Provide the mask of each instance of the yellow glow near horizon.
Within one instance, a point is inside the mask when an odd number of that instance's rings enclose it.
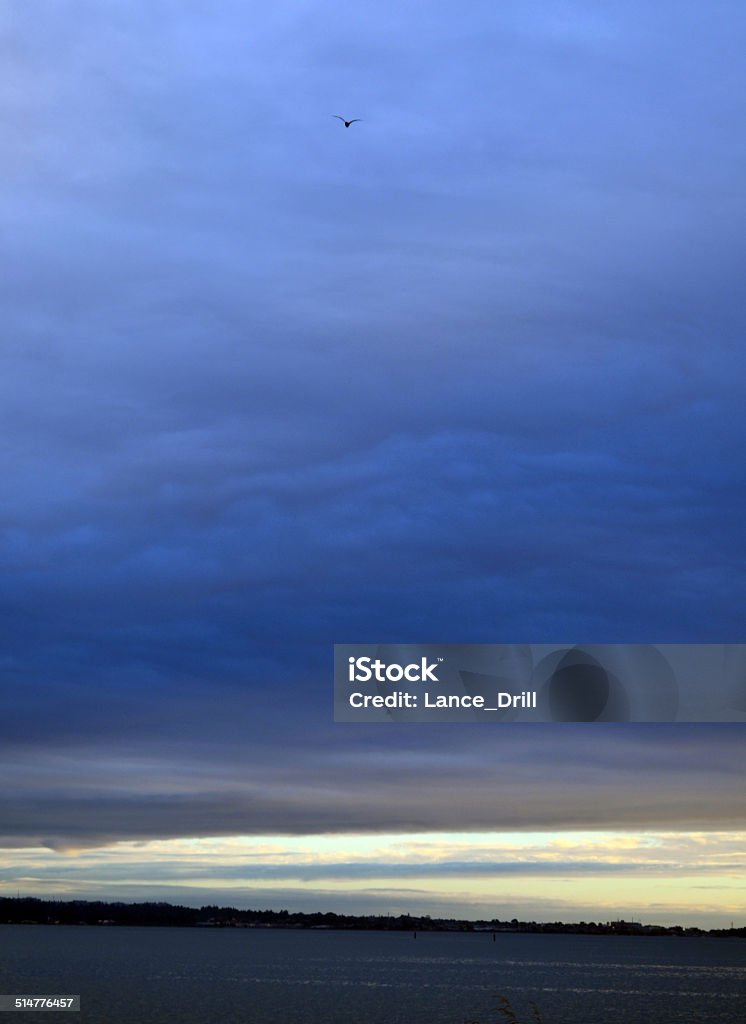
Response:
[[[125,842],[108,847],[76,851],[74,856],[44,848],[5,849],[0,892],[7,895],[87,895],[92,898],[164,899],[198,901],[202,894],[218,894],[227,902],[249,906],[259,900],[276,909],[303,909],[312,898],[317,909],[354,913],[428,913],[434,916],[515,917],[530,919],[603,920],[619,917],[665,923],[676,917],[706,918],[711,927],[743,916],[744,886],[742,869],[746,832],[685,833],[584,832],[488,833],[436,833],[401,835],[350,835],[294,837],[215,837]]]

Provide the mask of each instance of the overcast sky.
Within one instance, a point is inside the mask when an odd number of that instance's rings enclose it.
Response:
[[[106,892],[126,880],[162,893],[184,880],[159,844],[205,837],[259,837],[270,852],[281,835],[337,837],[334,858],[356,851],[369,868],[349,870],[339,891],[316,887],[318,903],[353,907],[359,876],[395,859],[391,836],[430,835],[446,876],[462,861],[443,835],[539,833],[550,846],[559,831],[711,833],[746,828],[744,727],[357,727],[332,724],[332,642],[743,642],[745,379],[746,13],[741,2],[676,3],[393,2],[353,7],[313,0],[249,6],[241,0],[75,0],[38,4],[9,0],[0,5],[0,313],[1,606],[0,829],[7,890]],[[70,850],[129,850],[132,842],[151,844],[137,868],[112,873],[102,860],[68,877]],[[517,858],[492,839],[493,896]],[[734,880],[716,909],[690,898],[691,913],[730,915]],[[468,873],[460,877],[460,909],[486,897]],[[589,888],[564,906],[565,916],[599,902]],[[219,882],[219,870],[207,878],[193,865],[193,891]],[[445,895],[424,887],[422,906]],[[363,119],[347,130],[333,115]]]

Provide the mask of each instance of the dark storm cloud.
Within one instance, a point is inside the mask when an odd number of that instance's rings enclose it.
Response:
[[[746,757],[741,726],[599,727],[520,727],[415,729],[380,728],[377,741],[366,728],[342,727],[300,738],[298,722],[291,718],[289,731],[254,741],[246,716],[248,742],[242,748],[236,732],[209,715],[203,736],[187,726],[178,741],[173,731],[164,730],[159,751],[154,740],[137,752],[120,743],[111,753],[109,741],[82,754],[78,748],[44,758],[35,744],[12,752],[3,766],[2,834],[5,845],[43,845],[62,850],[159,837],[337,833],[386,833],[590,829],[729,829],[742,827],[746,812],[743,784]]]
[[[737,732],[606,733],[603,742],[515,736],[389,730],[379,739],[330,727],[332,641],[475,640],[731,641],[742,638],[743,558],[743,267],[743,12],[740,5],[588,5],[476,4],[465,22],[447,4],[385,4],[363,15],[331,4],[278,4],[271,12],[192,2],[55,5],[42,22],[28,4],[7,4],[0,25],[6,80],[0,100],[3,348],[0,353],[3,583],[0,593],[1,739],[7,755],[5,837],[60,844],[157,835],[652,824],[725,826],[743,811]],[[453,771],[471,795],[455,803],[444,788]],[[636,795],[641,764],[657,785]],[[365,118],[347,132],[331,115]]]

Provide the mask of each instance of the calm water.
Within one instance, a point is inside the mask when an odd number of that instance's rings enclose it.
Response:
[[[492,1011],[500,994],[509,997],[522,1024],[532,1020],[528,1000],[538,1004],[545,1024],[743,1024],[746,1019],[746,943],[742,940],[520,935],[461,934],[408,934],[364,932],[10,926],[0,926],[0,994],[81,994],[83,1011],[78,1014],[26,1013],[6,1018],[26,1024],[64,1020],[76,1024],[213,1024],[459,1024],[479,1017],[483,1024],[506,1020]]]

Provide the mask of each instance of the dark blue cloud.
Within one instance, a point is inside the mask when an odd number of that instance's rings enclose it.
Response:
[[[2,739],[21,757],[15,778],[37,812],[7,818],[9,835],[91,835],[100,809],[103,835],[238,829],[286,830],[433,827],[443,807],[419,815],[390,791],[373,810],[341,795],[304,813],[269,791],[257,804],[199,785],[188,814],[164,810],[187,754],[199,765],[227,750],[240,780],[250,745],[267,787],[288,766],[288,779],[326,777],[322,752],[368,743],[367,735],[331,727],[330,645],[336,640],[729,641],[742,638],[744,530],[743,302],[743,14],[740,5],[625,4],[590,12],[585,5],[477,4],[467,24],[447,4],[386,4],[365,15],[324,4],[257,13],[234,1],[216,10],[192,0],[175,17],[142,2],[106,11],[89,2],[39,18],[15,4],[1,43],[9,84],[2,98],[0,203],[4,209],[0,432],[3,481],[0,646],[3,671]],[[80,779],[63,795],[29,767],[42,749],[77,757],[117,747],[160,752],[156,804],[142,803],[138,773],[132,783],[133,814],[96,786],[90,815],[80,802]],[[693,793],[691,814],[675,799],[670,820],[725,821],[736,805],[729,789],[710,817],[703,801],[711,771],[687,755],[717,743],[713,730],[666,737],[666,763]],[[437,752],[469,744],[462,734],[390,730],[372,745],[376,770],[385,751]],[[556,773],[568,792],[583,788],[563,770],[565,748],[513,741],[518,761]],[[596,789],[553,805],[552,825],[605,818]],[[494,825],[489,802],[449,824]],[[672,792],[665,781],[640,820],[653,821]],[[632,820],[623,794],[608,819]],[[540,805],[512,822],[547,820]],[[363,117],[347,132],[331,114]],[[616,733],[609,748],[637,761]],[[605,757],[603,743],[582,759]]]

